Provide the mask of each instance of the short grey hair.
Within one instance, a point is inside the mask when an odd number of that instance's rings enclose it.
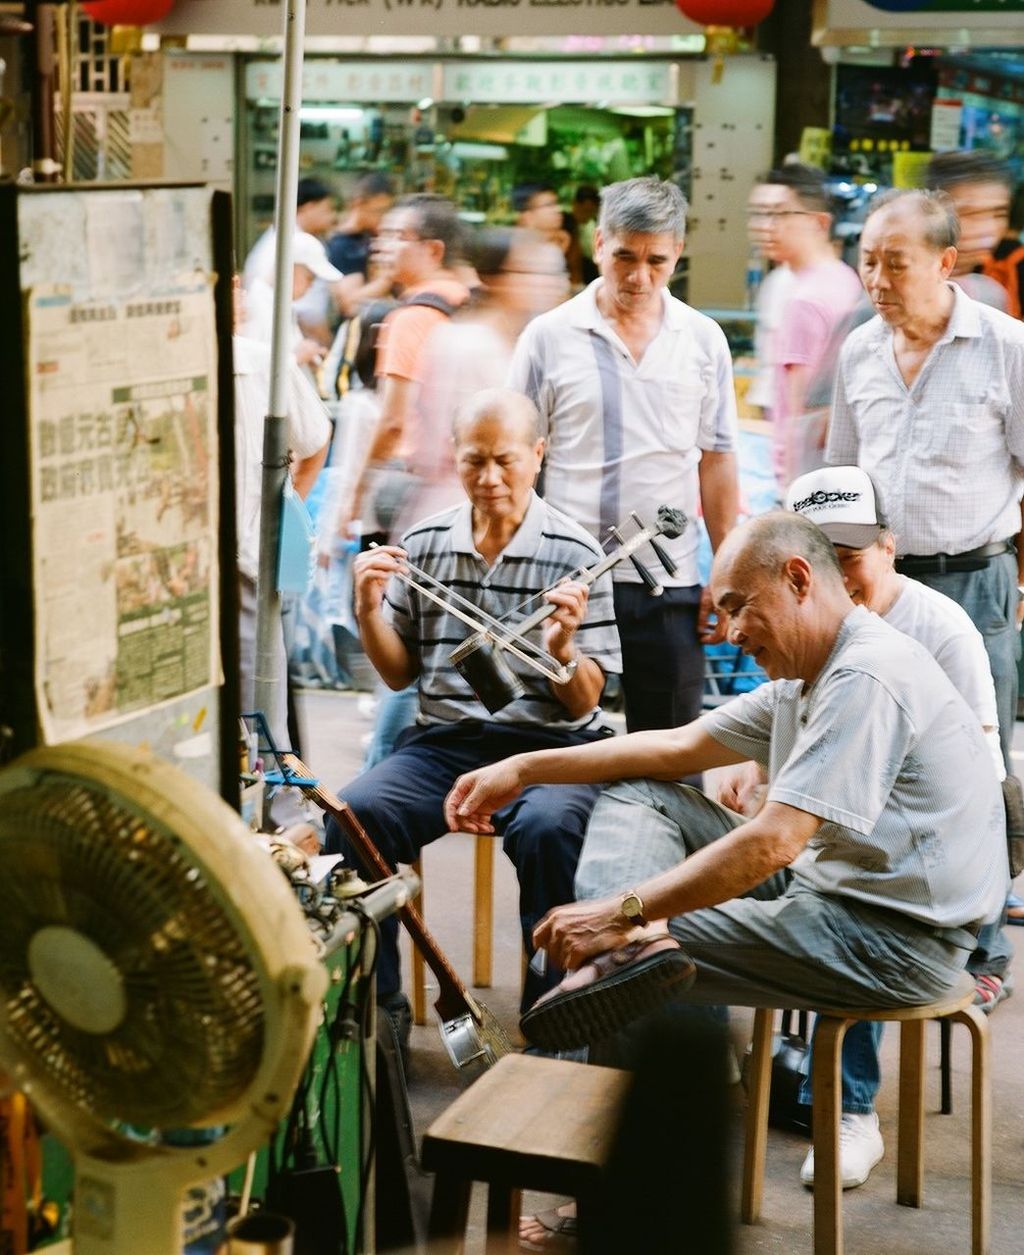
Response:
[[[671,233],[677,243],[684,241],[686,227],[687,201],[681,190],[673,183],[649,175],[615,183],[604,189],[601,195],[599,226],[604,236],[630,234],[660,234]]]
[[[845,587],[841,568],[832,543],[818,525],[799,513],[777,510],[753,518],[736,533],[737,547],[733,560],[747,574],[758,572],[771,576],[778,576],[790,558],[800,555],[827,582],[839,587]]]
[[[452,424],[452,436],[456,445],[460,444],[471,427],[482,420],[496,420],[507,426],[519,427],[526,443],[532,446],[542,437],[540,414],[531,399],[524,394],[509,388],[490,388],[476,393],[457,408]]]
[[[924,241],[936,251],[941,252],[950,247],[956,247],[960,237],[960,225],[953,200],[946,191],[918,189],[891,189],[874,197],[869,206],[865,222],[880,211],[902,202],[916,209],[921,219]]]

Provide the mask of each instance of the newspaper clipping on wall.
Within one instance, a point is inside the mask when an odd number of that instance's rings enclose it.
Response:
[[[152,708],[220,682],[218,606],[218,469],[216,463],[216,346],[212,282],[203,275],[156,296],[77,303],[68,289],[35,286],[29,294],[29,361],[37,700],[45,742],[61,741],[107,728],[138,711]]]

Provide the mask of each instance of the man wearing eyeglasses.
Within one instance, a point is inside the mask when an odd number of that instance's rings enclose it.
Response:
[[[822,366],[835,328],[852,310],[863,292],[856,271],[837,258],[831,243],[832,217],[820,170],[795,164],[771,171],[753,191],[747,216],[765,255],[772,262],[789,265],[793,277],[772,344],[774,368],[771,409],[773,433],[773,463],[780,490],[784,491],[791,479],[803,468],[797,465],[794,423],[805,410],[808,384]]]

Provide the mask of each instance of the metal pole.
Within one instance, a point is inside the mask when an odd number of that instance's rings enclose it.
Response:
[[[276,585],[283,491],[288,473],[287,385],[292,326],[293,246],[297,194],[301,89],[306,0],[287,0],[284,29],[284,76],[279,124],[275,226],[274,304],[269,405],[264,427],[261,515],[257,593],[257,630],[255,676],[255,703],[273,729],[283,704],[286,676],[277,675],[276,662],[281,629],[281,597]]]
[[[34,181],[42,183],[57,182],[62,170],[55,158],[54,95],[56,82],[54,49],[55,45],[56,5],[39,1],[30,10],[34,27],[32,37],[34,42],[35,68],[31,85],[32,139],[32,167]]]

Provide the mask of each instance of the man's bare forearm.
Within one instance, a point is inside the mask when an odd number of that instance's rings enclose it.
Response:
[[[704,451],[698,468],[702,511],[713,550],[716,551],[730,530],[735,526],[739,507],[739,493],[736,457],[731,453],[717,453]]]
[[[646,777],[663,780],[673,780],[711,767],[742,761],[742,757],[717,742],[693,723],[682,728],[639,732],[596,742],[588,745],[540,751],[517,756],[516,763],[523,785],[546,783],[606,783],[614,780]]]
[[[418,667],[395,628],[386,621],[382,613],[378,609],[360,611],[358,607],[356,614],[360,639],[367,657],[386,685],[394,691],[404,690],[418,675]]]

